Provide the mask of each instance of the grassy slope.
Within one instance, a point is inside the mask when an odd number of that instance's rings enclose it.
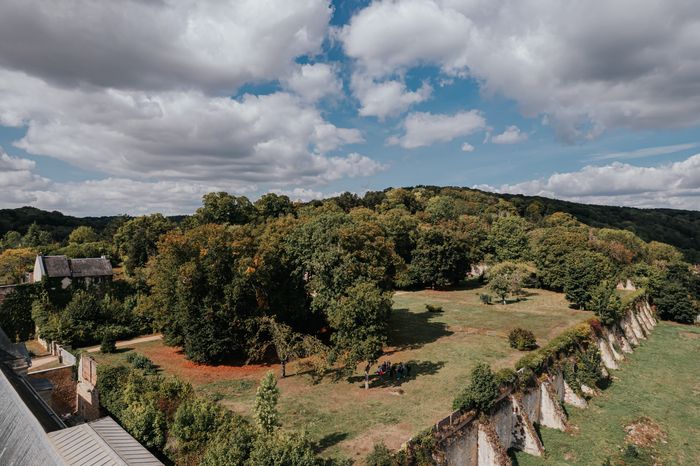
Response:
[[[385,441],[390,447],[397,448],[410,437],[450,413],[453,398],[468,381],[470,371],[478,361],[483,360],[497,367],[510,366],[523,354],[509,348],[506,337],[510,329],[520,326],[533,330],[541,344],[575,323],[590,317],[589,313],[569,309],[563,295],[535,289],[524,301],[503,306],[499,304],[487,306],[479,302],[478,289],[441,292],[425,291],[396,294],[392,319],[388,354],[383,360],[410,362],[413,369],[412,377],[400,384],[383,384],[366,391],[360,387],[362,377],[334,382],[329,378],[314,386],[306,376],[292,376],[279,381],[281,396],[279,405],[283,426],[306,429],[325,448],[324,454],[343,454],[356,459],[364,457],[375,441]],[[269,370],[279,371],[276,365],[270,366],[218,367],[194,366],[173,350],[164,347],[160,341],[137,345],[137,350],[147,355],[167,373],[175,373],[194,384],[200,392],[208,393],[236,412],[250,413],[258,380]],[[425,303],[444,306],[444,313],[429,313],[425,311]],[[96,356],[102,359],[122,359],[126,353],[109,356]],[[290,364],[289,374],[296,374],[296,364]],[[404,394],[396,394],[399,387]]]
[[[643,343],[614,375],[618,379],[600,396],[592,400],[590,408],[583,410],[568,408],[571,423],[579,429],[574,435],[548,429],[542,429],[542,436],[547,454],[546,459],[532,457],[518,452],[517,459],[519,465],[600,465],[606,457],[615,455],[625,444],[624,427],[643,415],[648,417],[660,425],[667,435],[667,444],[658,444],[654,451],[660,465],[700,465],[700,357],[700,328],[666,323],[661,323],[655,330],[650,340]]]

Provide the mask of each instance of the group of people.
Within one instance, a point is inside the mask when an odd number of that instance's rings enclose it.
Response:
[[[378,368],[376,372],[382,380],[386,374],[391,380],[396,376],[396,380],[400,380],[404,377],[408,377],[410,374],[410,365],[399,362],[398,364],[394,364],[388,361],[384,361]]]

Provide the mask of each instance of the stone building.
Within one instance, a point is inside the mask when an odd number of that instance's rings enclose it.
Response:
[[[80,281],[89,286],[90,285],[111,281],[113,274],[111,263],[106,257],[96,258],[70,259],[65,256],[51,256],[37,255],[35,262],[33,276],[33,282],[40,282],[45,279],[52,281],[59,285],[64,289],[74,282]]]

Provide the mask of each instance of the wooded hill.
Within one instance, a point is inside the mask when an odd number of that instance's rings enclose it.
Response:
[[[609,228],[630,230],[645,241],[658,241],[670,244],[682,250],[689,262],[700,263],[700,211],[694,211],[671,209],[648,209],[584,204],[536,196],[531,196],[491,193],[468,188],[454,187],[453,190],[472,193],[476,199],[483,202],[482,206],[475,206],[475,213],[497,203],[501,199],[510,201],[522,217],[542,217],[557,212],[569,213],[582,223],[597,228]],[[124,216],[76,217],[65,215],[57,211],[50,212],[32,207],[24,207],[15,209],[0,209],[0,236],[11,230],[24,234],[33,223],[50,232],[55,241],[63,242],[73,229],[79,226],[89,226],[99,233],[103,233],[107,236],[129,217]],[[359,206],[374,207],[391,188],[382,191],[368,192],[363,198],[347,193],[334,198],[341,206],[349,208]],[[420,186],[406,190],[425,190],[431,192],[436,192],[446,188],[431,186]],[[177,223],[186,216],[176,216],[169,218]]]

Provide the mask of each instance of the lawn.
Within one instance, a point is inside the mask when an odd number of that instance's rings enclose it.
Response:
[[[485,361],[497,368],[510,366],[523,354],[508,347],[507,336],[509,330],[518,326],[532,330],[541,344],[576,323],[591,317],[590,313],[569,309],[563,295],[540,290],[530,290],[522,301],[506,304],[483,305],[479,299],[480,288],[470,288],[451,291],[396,292],[385,361],[410,363],[412,376],[404,380],[381,383],[375,379],[370,390],[363,390],[361,375],[349,380],[332,381],[330,376],[315,386],[307,375],[295,375],[298,367],[294,362],[288,366],[289,377],[279,381],[281,393],[279,406],[284,426],[307,430],[313,439],[319,442],[325,455],[341,454],[354,459],[363,458],[376,441],[384,441],[390,448],[399,448],[403,442],[450,412],[453,398],[468,381],[470,371],[478,361]],[[175,374],[192,383],[200,392],[209,394],[234,411],[249,415],[259,379],[269,370],[279,371],[278,365],[222,366],[212,367],[198,366],[184,359],[177,349],[164,346],[161,341],[136,344],[135,349],[152,359],[164,372]],[[114,355],[95,355],[100,360],[113,362],[125,358],[126,350]],[[431,313],[426,311],[425,304],[443,306],[443,312]]]
[[[543,429],[541,433],[546,452],[546,458],[537,458],[521,453],[516,454],[518,465],[601,465],[606,458],[619,454],[626,444],[626,427],[644,417],[657,424],[665,440],[650,443],[650,449],[658,464],[669,465],[700,465],[700,336],[700,328],[662,322],[656,328],[650,338],[628,358],[619,371],[613,371],[614,382],[602,395],[593,399],[589,408],[584,410],[567,407],[570,417],[570,422],[574,427],[573,433],[566,433],[550,429]]]

